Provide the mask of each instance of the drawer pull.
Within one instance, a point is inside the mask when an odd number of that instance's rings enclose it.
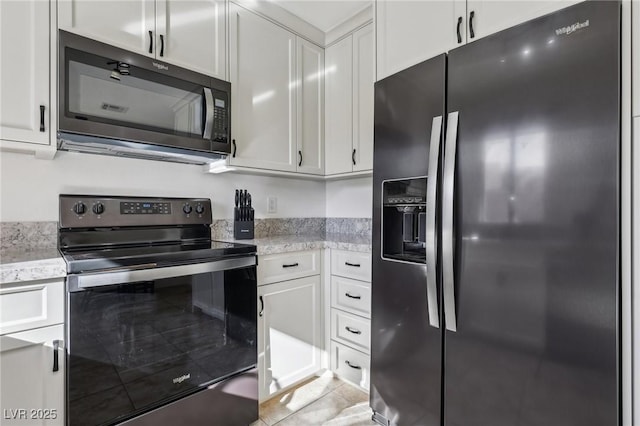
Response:
[[[53,367],[52,371],[55,372],[59,371],[59,361],[58,356],[60,340],[53,340]]]
[[[345,329],[349,332],[358,335],[359,335],[363,333],[359,330],[352,328],[348,326],[345,326]]]
[[[345,364],[354,369],[360,370],[363,368],[360,366],[352,364],[347,360],[345,360]]]
[[[348,292],[346,292],[345,295],[346,297],[354,299],[359,299],[357,300],[361,299],[361,296],[357,295],[353,295]]]
[[[360,264],[356,264],[348,262],[345,262],[346,267],[347,266],[356,267],[361,267],[361,265]]]
[[[264,312],[264,303],[263,296],[259,296],[259,300],[261,304],[261,308],[259,312],[259,316],[262,317]]]
[[[283,264],[282,267],[284,268],[288,268],[295,267],[299,266],[299,263],[295,262],[297,263],[289,264]]]

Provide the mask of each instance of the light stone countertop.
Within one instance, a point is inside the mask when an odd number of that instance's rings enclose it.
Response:
[[[8,249],[0,251],[0,284],[66,277],[66,263],[56,248],[47,249]],[[361,252],[371,252],[371,237],[355,234],[306,235],[291,235],[277,236],[248,240],[226,240],[226,241],[257,245],[258,255],[262,255],[327,248]]]
[[[28,250],[22,249],[9,249],[0,251],[0,284],[15,282],[39,280],[65,277],[67,267],[65,262],[56,248],[45,248]]]
[[[371,252],[371,238],[367,236],[352,234],[305,235],[285,235],[268,237],[249,240],[243,240],[223,239],[223,241],[235,242],[256,245],[258,255],[263,255],[289,252],[310,250],[327,248],[345,250],[359,252]]]

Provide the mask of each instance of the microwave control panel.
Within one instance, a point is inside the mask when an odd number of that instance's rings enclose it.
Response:
[[[229,143],[229,109],[230,105],[227,93],[221,91],[213,90],[214,98],[214,120],[212,138],[213,142],[222,143]]]

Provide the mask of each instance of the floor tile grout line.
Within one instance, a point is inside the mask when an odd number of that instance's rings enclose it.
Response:
[[[280,420],[273,425],[271,426],[276,426],[288,418],[295,415],[299,413],[305,408],[318,402],[327,397],[334,392],[341,386],[345,384],[341,382],[340,386],[338,386],[310,403],[304,406],[292,413],[288,415],[284,418]],[[339,394],[336,394],[337,397],[344,400],[345,402],[350,403],[346,398]]]

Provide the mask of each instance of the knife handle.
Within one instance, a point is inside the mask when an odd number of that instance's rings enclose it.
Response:
[[[239,205],[239,191],[237,188],[235,191],[235,207],[238,207]]]

